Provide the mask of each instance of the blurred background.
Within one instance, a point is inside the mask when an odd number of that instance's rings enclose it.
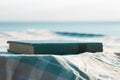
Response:
[[[120,30],[120,6],[120,1],[118,0],[75,0],[0,0],[0,30],[1,32],[10,31],[19,31],[29,29],[42,29],[54,31],[66,32],[85,33],[104,34],[111,35],[115,35],[119,36],[120,34],[119,30]]]

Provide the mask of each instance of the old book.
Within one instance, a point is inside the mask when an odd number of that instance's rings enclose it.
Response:
[[[8,51],[10,52],[24,54],[55,54],[59,55],[70,54],[77,54],[85,52],[101,52],[103,51],[103,47],[102,43],[94,42],[86,42],[70,41],[64,41],[58,40],[60,41],[51,40],[53,41],[47,40],[32,41],[26,40],[28,41],[8,41],[7,43],[9,44],[9,48]]]

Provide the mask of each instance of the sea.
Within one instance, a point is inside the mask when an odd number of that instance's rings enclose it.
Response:
[[[29,29],[38,29],[47,30],[61,32],[68,32],[81,33],[85,33],[100,34],[110,35],[119,36],[120,34],[120,22],[0,22],[0,32],[4,32],[17,31],[21,31]]]

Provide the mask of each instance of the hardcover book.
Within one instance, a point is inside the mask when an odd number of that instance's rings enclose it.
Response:
[[[71,41],[60,41],[62,40],[58,41],[52,40],[53,41],[48,40],[44,40],[34,41],[26,40],[28,41],[10,41],[6,42],[10,45],[9,46],[8,52],[10,52],[22,54],[55,54],[59,55],[70,54],[77,54],[85,52],[101,52],[103,51],[103,47],[102,43],[96,42],[87,42]]]

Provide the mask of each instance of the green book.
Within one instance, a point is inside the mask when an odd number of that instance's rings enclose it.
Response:
[[[74,41],[70,41],[64,40],[66,41],[58,40],[38,40],[40,41],[36,40],[27,40],[25,41],[10,41],[6,42],[10,45],[9,46],[8,52],[10,52],[22,54],[54,54],[58,55],[71,54],[77,54],[85,52],[101,52],[103,51],[103,47],[102,43],[98,42],[84,42]]]

